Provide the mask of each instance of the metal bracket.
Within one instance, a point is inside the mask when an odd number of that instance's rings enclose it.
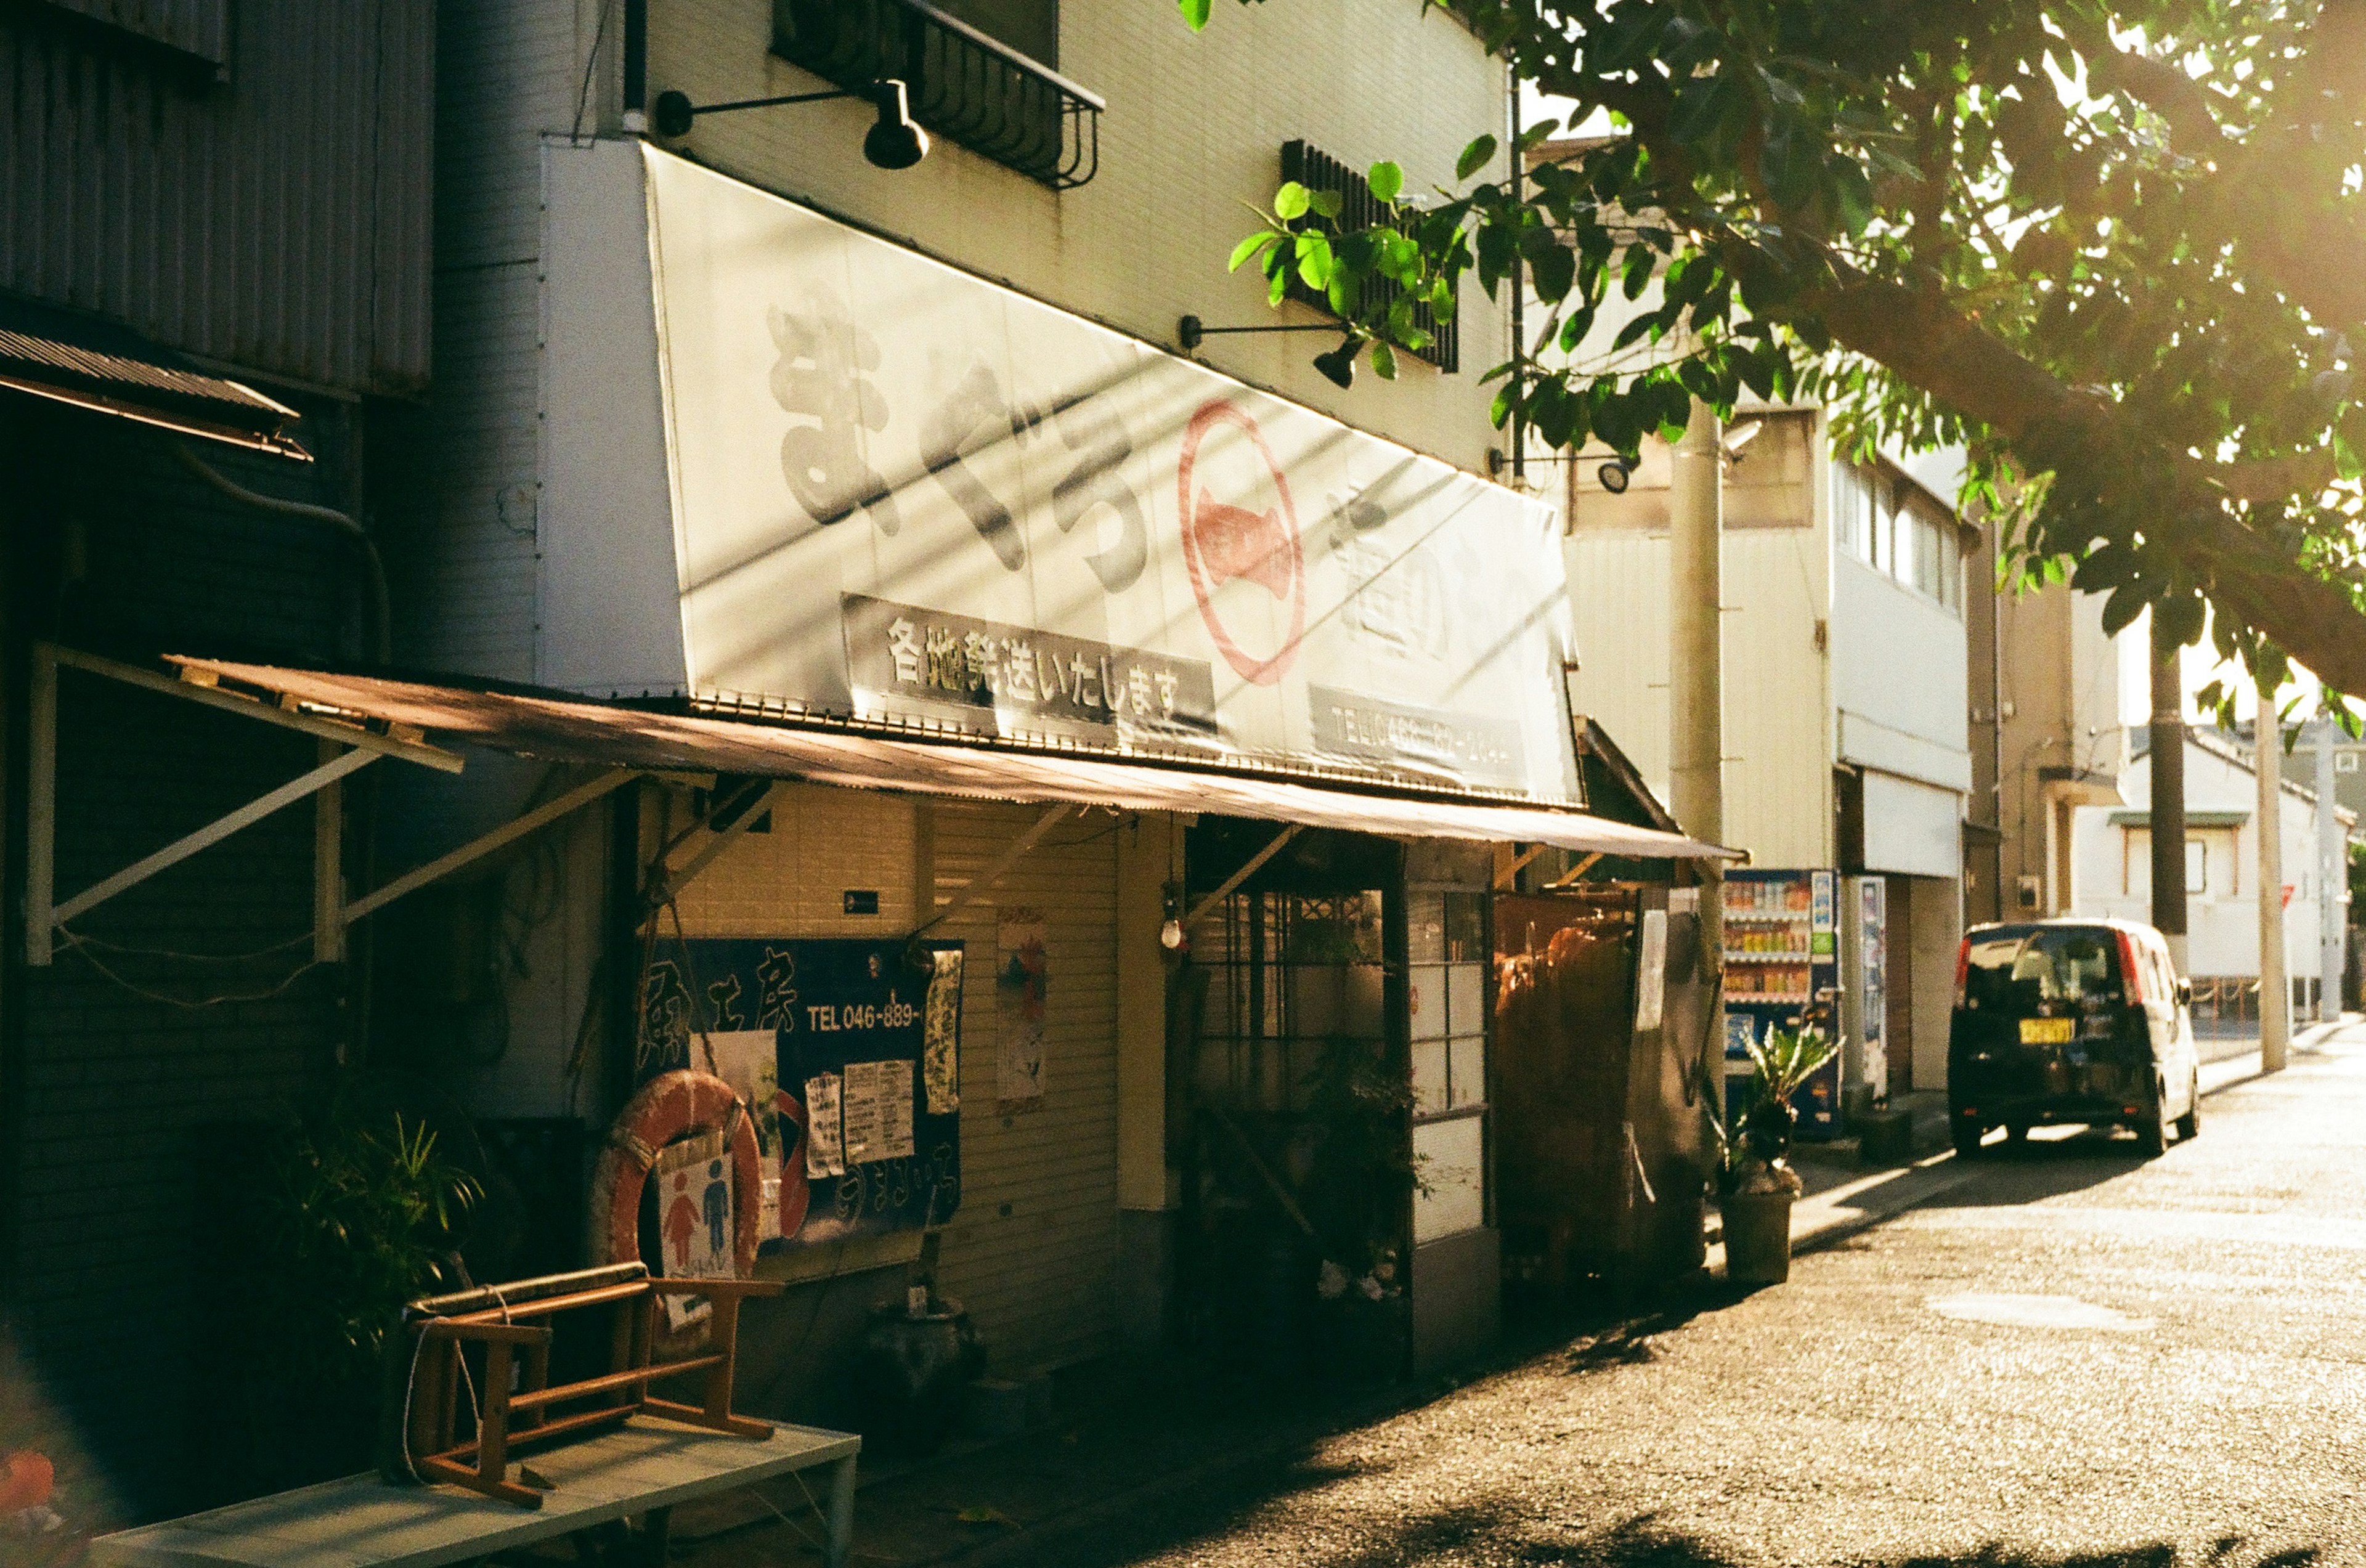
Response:
[[[603,773],[450,852],[403,874],[344,907],[341,922],[347,927],[396,899],[502,847],[643,775],[633,770],[614,770]]]
[[[1182,923],[1187,929],[1234,890],[1284,848],[1301,829],[1300,825],[1293,824],[1285,828],[1268,844],[1215,889],[1204,897],[1184,915]]]
[[[643,894],[643,906],[653,910],[674,897],[777,804],[788,787],[785,782],[775,782],[760,793],[753,802],[746,806],[727,827],[713,835],[712,840],[677,871],[660,863],[653,869],[648,885]]]
[[[198,691],[154,674],[44,643],[33,649],[28,804],[26,961],[30,966],[46,966],[52,962],[56,932],[65,922],[300,799],[334,787],[344,777],[399,749],[429,750],[356,730],[355,736],[375,742],[366,747],[351,737],[335,736],[354,748],[326,757],[313,769],[119,870],[61,903],[55,897],[56,762],[59,667],[64,665],[133,684],[177,696]],[[296,717],[231,697],[220,700],[281,719]],[[316,846],[330,837],[326,829],[317,829]],[[324,806],[323,818],[334,818],[334,806]]]
[[[910,937],[916,940],[986,893],[1025,856],[1057,822],[1077,807],[1063,803],[1047,808],[1033,825],[1022,834],[998,860],[965,886],[929,919],[916,927]]]
[[[1494,880],[1494,889],[1499,892],[1511,891],[1515,885],[1518,873],[1543,853],[1550,846],[1537,844],[1530,847],[1515,858],[1497,874]]]

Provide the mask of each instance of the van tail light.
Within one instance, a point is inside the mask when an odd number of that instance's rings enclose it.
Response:
[[[2148,1000],[2143,978],[2144,971],[2139,963],[2137,952],[2133,938],[2126,931],[2116,931],[2124,993],[2129,1003],[2141,1005]]]
[[[1967,987],[1969,940],[1966,937],[1960,941],[1955,979],[1955,1004],[1959,1007],[1965,1003]]]

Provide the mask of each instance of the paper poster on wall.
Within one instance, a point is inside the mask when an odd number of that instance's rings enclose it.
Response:
[[[957,1048],[963,953],[957,948],[933,953],[933,971],[926,1004],[922,1073],[928,1113],[941,1115],[956,1111],[959,1105],[959,1064]]]
[[[842,1132],[842,1085],[837,1074],[820,1074],[806,1080],[804,1102],[808,1114],[806,1171],[809,1178],[841,1176],[845,1170]]]
[[[996,991],[998,1055],[997,1098],[1005,1111],[1040,1106],[1043,1090],[1047,976],[1047,923],[1041,910],[1013,907],[1002,910],[998,923]]]
[[[652,1168],[657,1193],[661,1273],[669,1278],[728,1279],[737,1275],[736,1232],[729,1153],[722,1133],[702,1134],[661,1148]],[[704,1318],[712,1308],[702,1298],[662,1297],[668,1321],[676,1330]]]
[[[777,1219],[759,1238],[765,1251],[943,1224],[958,1212],[961,1191],[958,1100],[961,943],[865,939],[695,939],[660,946],[643,978],[637,1056],[646,1077],[678,1066],[713,1067],[746,1097],[769,1086],[775,1144],[763,1162]],[[760,1062],[768,1039],[772,1053],[770,1079]]]
[[[1638,1033],[1655,1032],[1661,1027],[1664,998],[1667,936],[1667,913],[1662,908],[1643,912],[1637,982],[1638,997],[1634,1029]]]
[[[776,1029],[715,1031],[695,1038],[693,1054],[704,1068],[729,1084],[747,1108],[758,1137],[760,1169],[759,1241],[776,1239],[781,1233],[780,1198],[782,1164]]]

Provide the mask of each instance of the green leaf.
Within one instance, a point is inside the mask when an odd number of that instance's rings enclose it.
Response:
[[[1336,219],[1343,209],[1343,198],[1338,192],[1327,189],[1312,192],[1310,201],[1311,207],[1317,215],[1326,219]]]
[[[1466,146],[1458,159],[1456,168],[1457,181],[1466,180],[1493,160],[1498,146],[1496,139],[1491,134],[1482,134],[1472,141]]]
[[[1312,194],[1304,185],[1295,181],[1289,181],[1279,186],[1274,198],[1275,215],[1286,221],[1294,220],[1305,215],[1312,204]]]
[[[1326,292],[1331,287],[1335,268],[1335,261],[1329,241],[1321,233],[1304,232],[1296,237],[1296,255],[1300,276],[1309,288]]]
[[[1394,202],[1403,188],[1403,176],[1402,167],[1394,162],[1384,160],[1372,164],[1368,172],[1367,179],[1373,195],[1382,202]]]
[[[1394,380],[1397,374],[1397,365],[1394,352],[1387,342],[1375,340],[1370,344],[1369,355],[1374,372],[1383,380]]]
[[[1178,9],[1187,25],[1194,31],[1203,30],[1211,17],[1211,0],[1178,0]]]
[[[1653,254],[1649,247],[1639,243],[1628,246],[1622,267],[1621,288],[1625,298],[1630,301],[1638,299],[1649,284],[1655,263]]]
[[[1236,271],[1275,243],[1279,236],[1268,231],[1250,235],[1240,242],[1232,253],[1227,268],[1228,272]]]
[[[1567,296],[1574,281],[1577,258],[1573,252],[1551,241],[1548,231],[1536,231],[1547,237],[1548,243],[1540,245],[1523,245],[1527,252],[1533,286],[1539,299],[1548,303],[1557,303]]]

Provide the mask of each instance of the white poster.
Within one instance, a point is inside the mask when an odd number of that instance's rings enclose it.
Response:
[[[659,1149],[651,1172],[657,1190],[661,1274],[669,1278],[730,1279],[738,1275],[731,1157],[721,1132],[696,1135]],[[661,1297],[670,1325],[677,1330],[707,1315],[711,1308],[703,1299],[670,1296]]]
[[[1039,1107],[1043,1094],[1048,981],[1047,923],[1041,910],[1012,907],[1002,910],[998,920],[996,988],[997,1041],[997,1097],[1005,1111]]]
[[[914,1151],[913,1107],[914,1063],[907,1058],[848,1064],[843,1072],[843,1157],[846,1167],[911,1156]]]
[[[1661,1027],[1664,998],[1667,936],[1667,912],[1662,909],[1646,910],[1642,916],[1637,980],[1638,994],[1634,1029],[1639,1033],[1655,1032]]]
[[[837,1177],[845,1172],[844,1142],[842,1128],[842,1085],[838,1074],[821,1074],[806,1080],[805,1100],[809,1123],[806,1143],[807,1174],[809,1178]]]
[[[729,1084],[747,1109],[758,1136],[760,1176],[759,1243],[780,1236],[781,1139],[779,1127],[778,1034],[774,1029],[711,1032],[693,1037],[693,1051],[704,1068]]]
[[[616,434],[571,446],[552,491],[570,543],[546,574],[545,642],[553,683],[594,694],[647,688],[653,671],[694,694],[775,699],[833,713],[918,719],[971,732],[1192,755],[1279,757],[1346,771],[1568,799],[1576,792],[1561,684],[1566,590],[1557,515],[1540,502],[656,149],[608,144],[548,152],[552,248],[614,256],[647,238],[648,279],[615,265],[554,272],[552,310],[609,326],[551,338],[551,423]],[[614,562],[670,561],[672,579]]]

